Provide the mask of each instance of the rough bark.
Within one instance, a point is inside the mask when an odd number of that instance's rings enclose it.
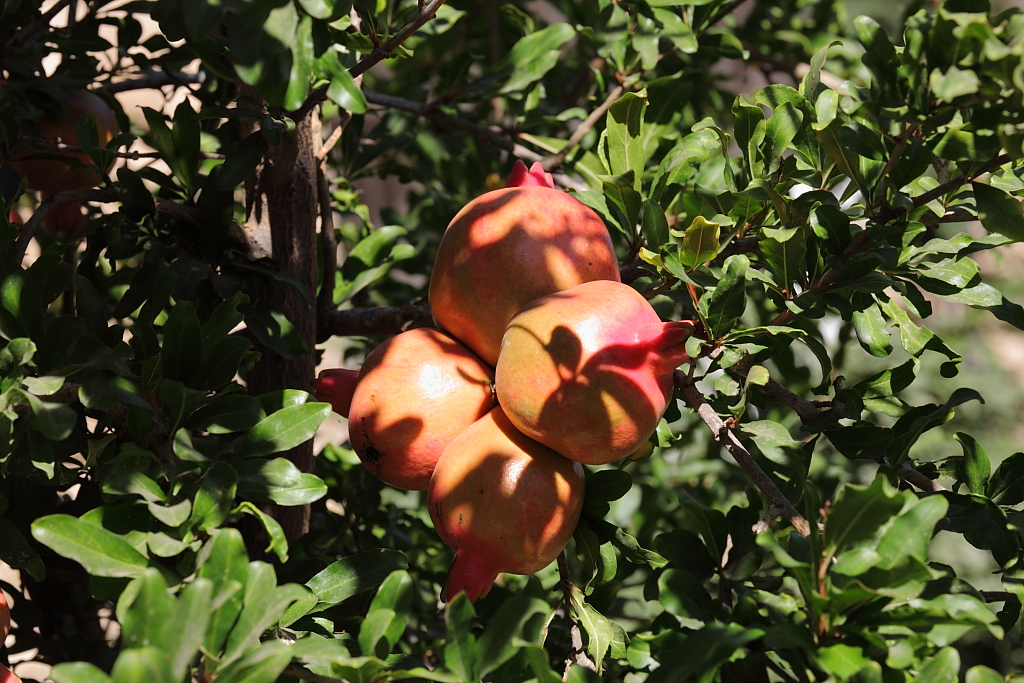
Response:
[[[295,131],[284,135],[281,144],[271,148],[264,161],[246,183],[247,220],[244,227],[248,241],[262,244],[281,270],[290,273],[303,283],[310,295],[315,294],[317,279],[316,221],[317,215],[317,149],[320,143],[320,122],[318,110],[310,110],[296,125]],[[309,390],[315,367],[314,351],[316,324],[316,306],[309,306],[297,288],[266,278],[252,278],[246,290],[255,305],[286,313],[310,353],[290,361],[257,342],[256,347],[263,357],[248,375],[249,394],[256,395],[286,389]],[[306,506],[271,508],[272,513],[282,526],[290,543],[309,530],[310,507]],[[303,472],[311,472],[313,463],[313,447],[310,441],[283,454]],[[259,99],[255,90],[243,88],[242,94]]]

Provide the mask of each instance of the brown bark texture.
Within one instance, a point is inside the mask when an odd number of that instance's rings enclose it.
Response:
[[[243,227],[249,243],[262,245],[283,272],[291,273],[304,285],[311,296],[315,295],[317,282],[316,220],[318,215],[317,192],[317,150],[320,144],[320,113],[314,109],[297,121],[295,130],[284,134],[280,145],[273,146],[256,171],[246,182],[247,221]],[[248,390],[252,396],[287,389],[309,390],[315,368],[316,311],[295,287],[267,278],[253,278],[247,285],[246,292],[255,306],[285,313],[309,352],[291,361],[254,340],[262,358],[248,374]],[[309,530],[310,505],[290,507],[270,506],[269,511],[281,525],[290,544]],[[313,443],[309,441],[283,454],[303,472],[311,472],[313,463]],[[240,94],[260,99],[254,90],[243,86]],[[265,539],[253,538],[260,550],[267,545]]]

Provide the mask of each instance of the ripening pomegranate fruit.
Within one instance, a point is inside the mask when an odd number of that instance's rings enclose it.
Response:
[[[653,434],[672,397],[672,371],[688,358],[683,344],[693,330],[693,322],[663,322],[643,296],[625,284],[598,280],[543,297],[525,306],[511,321],[503,338],[495,376],[497,399],[510,420],[519,430],[571,460],[593,465],[610,463],[631,453]]]
[[[435,322],[493,366],[497,359],[501,338],[510,319],[524,305],[537,298],[590,280],[620,280],[615,253],[606,226],[596,213],[572,197],[554,188],[550,178],[537,163],[529,173],[522,161],[517,161],[506,188],[489,192],[467,204],[450,223],[439,246],[429,287],[430,306]]]
[[[314,381],[314,391],[321,400],[327,399],[344,416],[345,399],[350,397],[347,413],[351,445],[369,470],[390,486],[410,490],[426,490],[436,463],[445,447],[459,434],[496,405],[492,387],[493,372],[464,346],[447,335],[432,329],[415,329],[397,335],[378,347],[366,358],[353,387],[351,371],[344,373],[329,372]]]
[[[324,369],[319,374],[318,378],[313,381],[314,394],[318,401],[330,403],[334,412],[346,418],[349,416],[352,398],[358,381],[359,371],[342,368]]]
[[[87,154],[66,152],[47,147],[31,147],[26,151],[13,157],[8,163],[18,174],[28,178],[28,188],[41,192],[43,198],[61,191],[94,187],[103,180],[95,171],[84,168],[72,168],[68,162],[94,163]],[[60,115],[48,114],[36,121],[40,136],[51,141],[59,141],[70,146],[80,146],[75,124],[81,117],[91,114],[95,115],[99,137],[99,146],[106,146],[120,130],[114,113],[102,98],[89,91],[56,88],[46,91],[57,99],[60,106]],[[44,219],[44,226],[50,235],[59,238],[66,237],[81,229],[84,219],[80,202],[57,205]],[[36,153],[58,155],[66,159],[43,159],[21,160],[23,156]]]
[[[22,683],[22,680],[5,666],[0,663],[0,683]]]
[[[456,551],[441,596],[446,601],[464,589],[470,602],[486,595],[499,572],[530,574],[545,567],[557,557],[574,531],[582,508],[585,484],[582,466],[566,459],[516,430],[500,408],[496,407],[450,442],[437,464],[428,491],[428,507],[431,518],[442,540]]]
[[[4,592],[0,589],[0,646],[2,646],[3,642],[8,634],[10,627],[10,610]]]

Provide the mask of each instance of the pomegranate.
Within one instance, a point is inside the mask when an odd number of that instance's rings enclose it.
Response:
[[[22,680],[5,666],[0,663],[0,683],[22,683]]]
[[[692,321],[663,322],[643,296],[625,284],[597,280],[543,297],[528,304],[512,319],[503,338],[495,376],[497,399],[510,420],[519,430],[571,460],[593,465],[611,463],[635,451],[655,430],[672,396],[672,371],[688,359],[683,343],[693,330]]]
[[[439,245],[429,289],[430,308],[437,324],[461,341],[492,366],[497,360],[501,338],[510,319],[524,305],[537,298],[590,280],[620,280],[615,253],[606,226],[596,213],[572,197],[554,188],[550,178],[537,163],[529,173],[522,161],[517,161],[506,188],[486,193],[466,205],[450,223]]]
[[[68,162],[94,163],[86,153],[63,152],[47,147],[30,147],[28,151],[9,160],[11,167],[20,175],[28,178],[28,188],[42,192],[43,198],[64,190],[89,188],[98,185],[103,179],[94,171],[83,168],[72,168]],[[78,119],[89,114],[95,115],[99,137],[99,146],[106,146],[120,131],[114,113],[102,98],[86,90],[69,90],[55,88],[47,91],[57,99],[61,107],[59,116],[45,115],[36,122],[41,137],[73,146],[80,146],[75,126]],[[44,226],[51,236],[62,238],[77,232],[84,222],[81,203],[76,202],[57,206],[44,218]],[[28,153],[55,154],[65,158],[67,162],[56,159],[19,160]]]
[[[10,627],[10,610],[7,601],[6,596],[2,590],[0,590],[0,645],[1,647],[9,631]]]
[[[342,368],[322,370],[317,379],[313,381],[314,393],[318,401],[330,403],[334,412],[344,417],[348,418],[352,399],[358,379],[359,371]]]
[[[566,459],[515,429],[500,407],[496,407],[450,442],[437,464],[428,489],[428,509],[435,527],[444,542],[456,551],[441,596],[446,601],[463,589],[471,602],[486,595],[499,572],[530,574],[550,564],[562,550],[575,529],[582,508],[585,484],[582,466]]]
[[[433,329],[415,329],[397,335],[378,347],[366,358],[350,396],[348,409],[349,435],[353,448],[367,467],[387,485],[410,490],[426,490],[436,463],[448,443],[496,405],[492,387],[493,372],[464,346],[445,334]],[[313,382],[317,397],[328,399],[336,409],[344,409],[352,381],[351,373],[329,373]]]

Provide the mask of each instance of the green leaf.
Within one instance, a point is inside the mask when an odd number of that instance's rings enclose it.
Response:
[[[854,304],[853,321],[854,329],[861,347],[871,355],[877,357],[886,357],[892,353],[892,345],[890,336],[887,326],[877,303],[866,294],[855,293],[853,297]]]
[[[32,394],[25,391],[15,390],[27,400],[40,432],[48,439],[55,441],[62,441],[69,437],[78,419],[74,410],[65,404],[46,402],[42,401]]]
[[[231,190],[244,181],[253,173],[269,149],[266,138],[260,130],[240,140],[228,153],[221,168],[217,184],[219,189],[223,191]]]
[[[239,475],[238,494],[248,499],[263,502],[273,502],[285,506],[304,505],[320,499],[327,493],[326,484],[316,475],[303,473],[287,458],[276,458],[271,460],[247,460],[236,465],[235,469]]]
[[[408,562],[404,554],[394,550],[379,549],[367,551],[336,561],[310,579],[305,585],[316,595],[318,602],[318,609],[325,609],[356,595],[377,588],[391,572],[408,568]]]
[[[209,653],[218,655],[243,606],[243,596],[242,589],[247,579],[248,555],[239,530],[229,528],[215,531],[211,540],[204,544],[197,560],[199,564],[197,572],[198,577],[212,580],[214,600],[211,606],[212,612],[206,635],[203,640],[203,651]]]
[[[182,301],[173,306],[163,329],[164,335],[161,359],[161,370],[164,377],[170,380],[185,382],[193,375],[196,368],[197,360],[201,358],[203,349],[202,332],[194,304],[189,301]]]
[[[293,111],[302,107],[309,91],[314,52],[312,24],[313,18],[309,16],[302,16],[291,40],[287,44],[291,53],[291,68],[285,92],[284,103],[285,108]]]
[[[337,46],[332,46],[317,60],[317,66],[330,81],[327,93],[329,99],[343,109],[358,115],[366,112],[368,108],[368,103],[362,90],[348,70],[341,62]]]
[[[331,414],[331,406],[326,403],[312,403],[285,408],[272,414],[252,427],[247,433],[247,440],[243,452],[246,457],[260,457],[288,450],[312,438],[319,426]]]
[[[267,628],[279,621],[288,605],[305,596],[305,588],[294,584],[277,585],[277,578],[272,566],[262,562],[251,562],[248,567],[248,572],[243,599],[244,606],[228,636],[221,665],[234,661],[259,642],[259,638]],[[276,680],[276,675],[270,681]]]
[[[182,590],[178,599],[175,612],[171,619],[172,627],[165,645],[171,659],[170,670],[176,680],[180,680],[189,669],[206,635],[211,619],[211,607],[213,600],[213,581],[201,577],[195,579]],[[178,628],[174,626],[186,624],[188,628]]]
[[[463,591],[446,604],[444,614],[447,637],[443,652],[445,666],[459,676],[462,681],[475,681],[479,680],[480,655],[476,639],[473,633],[473,626],[476,616],[473,607]]]
[[[772,116],[767,120],[762,152],[767,174],[777,171],[783,155],[786,150],[790,148],[803,123],[803,112],[796,106],[789,102],[785,102],[774,109]]]
[[[92,575],[106,577],[140,577],[148,564],[148,560],[122,538],[101,527],[90,524],[65,514],[56,514],[39,518],[32,523],[31,530],[34,538],[60,555],[78,562]]]
[[[767,420],[744,423],[740,426],[743,432],[750,435],[760,451],[767,459],[776,464],[797,469],[802,465],[802,443],[793,439],[787,429],[780,423]]]
[[[928,551],[935,525],[944,517],[949,507],[946,499],[939,496],[933,496],[919,500],[911,507],[902,511],[900,515],[894,519],[879,541],[876,549],[881,558],[877,565],[880,570],[891,570],[901,563],[905,557],[910,556],[922,562],[927,560]]]
[[[632,485],[632,477],[626,472],[622,470],[601,470],[588,476],[586,480],[585,500],[589,503],[596,502],[608,502],[620,499],[629,491]]]
[[[794,282],[800,282],[803,278],[803,260],[807,250],[805,231],[801,229],[797,229],[785,236],[780,230],[771,235],[766,229],[766,237],[760,241],[759,247],[775,277],[776,281],[792,296],[794,292],[791,286]]]
[[[999,233],[1015,241],[1024,241],[1024,211],[1020,200],[1013,197],[1003,190],[975,181],[972,186],[979,217],[983,227],[991,233]]]
[[[959,652],[955,648],[947,647],[941,650],[933,659],[920,669],[917,675],[914,679],[915,683],[955,683],[959,680],[960,658]]]
[[[506,600],[490,620],[478,642],[480,669],[480,675],[484,676],[496,669],[514,656],[519,649],[515,641],[521,634],[524,626],[530,618],[537,614],[549,615],[551,608],[544,600],[523,593]]]
[[[269,540],[269,544],[264,550],[275,554],[282,563],[287,562],[288,556],[288,543],[283,529],[278,521],[255,505],[247,501],[243,501],[234,511],[250,514],[257,518],[263,526]]]
[[[699,579],[688,571],[681,569],[668,569],[658,578],[659,596],[659,601],[668,612],[677,616],[708,622],[720,614],[721,608],[715,602]]]
[[[46,576],[45,567],[37,551],[30,545],[25,537],[13,523],[6,519],[0,517],[0,560],[14,569],[20,569],[25,571],[37,581],[44,581]],[[2,497],[0,497],[0,503],[4,503]],[[0,512],[4,506],[0,504]]]
[[[162,648],[154,646],[148,646],[139,648],[122,650],[114,664],[111,675],[113,683],[136,683],[143,681],[158,683],[170,683],[168,666],[169,662],[169,656]]]
[[[370,610],[360,626],[358,640],[361,652],[385,658],[391,649],[391,643],[384,637],[394,622],[403,623],[397,619],[397,615],[393,610],[384,608]]]
[[[974,70],[962,70],[952,65],[944,75],[935,70],[929,76],[929,86],[937,98],[945,102],[950,102],[959,97],[976,93],[982,84]]]
[[[700,301],[711,338],[716,338],[730,331],[735,323],[743,313],[746,307],[746,273],[750,266],[749,258],[741,254],[729,256],[724,263],[722,275],[714,289],[710,293],[703,296]]]
[[[677,568],[684,569],[700,579],[705,580],[711,577],[720,562],[712,557],[705,545],[695,533],[685,529],[677,528],[655,537],[654,546],[656,550]]]
[[[669,241],[669,229],[664,210],[657,204],[649,199],[645,199],[642,206],[642,217],[641,221],[642,232],[648,247],[654,250]]]
[[[134,583],[139,584],[130,591],[126,591],[125,605],[120,606],[122,633],[122,646],[126,648],[139,648],[153,645],[166,646],[173,633],[177,629],[173,619],[176,615],[176,602],[169,592],[166,580],[157,568],[149,568]]]
[[[1005,679],[1003,675],[988,667],[981,665],[977,665],[972,667],[966,672],[965,683],[1005,683]]]
[[[841,426],[823,432],[835,448],[846,457],[852,459],[873,459],[878,457],[878,453],[885,451],[892,442],[895,436],[891,429],[873,426]]]
[[[989,479],[986,489],[986,495],[995,503],[999,505],[1016,505],[1024,501],[1024,453],[1015,453],[1001,462]]]
[[[989,457],[983,446],[968,434],[959,431],[955,436],[963,451],[963,459],[961,463],[961,478],[971,493],[986,494],[991,473],[991,466]]]
[[[588,636],[588,642],[587,651],[596,665],[598,674],[603,670],[603,659],[617,637],[624,640],[621,627],[600,613],[592,606],[584,601],[578,592],[573,591],[571,595],[571,612]]]
[[[51,670],[49,676],[54,683],[110,683],[111,679],[105,672],[93,664],[82,661],[76,662],[65,662],[56,664]]]
[[[680,259],[683,266],[688,269],[693,269],[714,259],[717,255],[720,245],[720,227],[718,223],[710,222],[703,217],[698,215],[693,220],[688,228],[684,231],[680,253]]]
[[[512,75],[499,90],[501,94],[521,91],[542,78],[557,64],[560,54],[559,49],[576,35],[575,29],[567,23],[554,23],[519,40],[508,54],[498,65],[499,69],[506,70]]]
[[[904,496],[892,488],[884,478],[875,478],[869,486],[846,485],[837,496],[827,519],[824,536],[833,555],[845,548],[851,547],[874,536],[877,531],[892,518],[897,515],[904,504]]]
[[[839,643],[835,645],[824,647],[818,650],[816,654],[818,661],[827,672],[836,676],[838,680],[846,680],[868,665],[872,660],[865,656],[862,648]]]
[[[609,107],[607,118],[607,140],[610,171],[613,175],[621,175],[633,171],[633,187],[638,190],[643,173],[645,160],[642,133],[644,122],[644,111],[647,104],[646,90],[638,93],[627,93]]]

